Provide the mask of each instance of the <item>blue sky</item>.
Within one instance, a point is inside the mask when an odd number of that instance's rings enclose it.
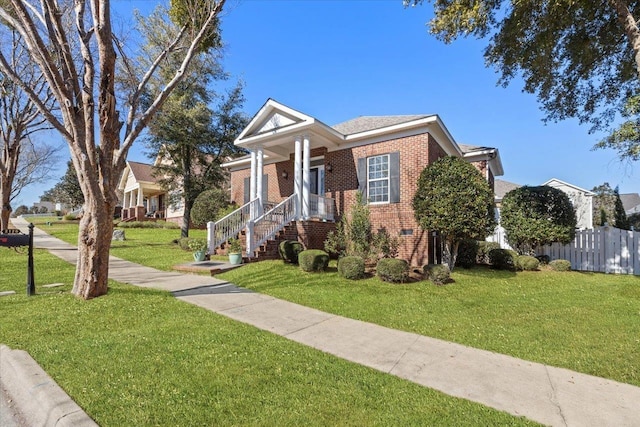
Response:
[[[591,151],[599,136],[588,134],[588,126],[579,126],[577,121],[544,124],[535,97],[521,92],[522,82],[515,79],[507,89],[496,85],[498,74],[484,66],[483,52],[486,42],[463,38],[448,46],[428,34],[426,23],[433,12],[431,4],[405,9],[401,0],[356,1],[248,0],[228,0],[222,26],[226,49],[224,62],[228,71],[245,82],[245,112],[252,117],[269,97],[331,125],[362,115],[438,114],[458,143],[498,147],[506,174],[501,179],[521,184],[538,185],[554,177],[588,189],[605,182],[619,186],[622,193],[639,192],[640,187],[635,164],[620,163],[612,150]],[[153,1],[125,1],[116,2],[118,12],[128,17],[133,7],[145,11],[157,4]],[[20,197],[28,205],[56,181]],[[129,156],[129,160],[148,161],[138,143]]]

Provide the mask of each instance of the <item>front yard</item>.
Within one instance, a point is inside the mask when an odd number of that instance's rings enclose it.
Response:
[[[542,271],[513,273],[478,267],[470,270],[456,269],[452,275],[456,283],[439,287],[425,281],[407,284],[389,284],[373,278],[353,282],[339,277],[334,266],[324,273],[305,273],[295,266],[285,264],[281,261],[265,261],[228,272],[217,277],[259,292],[336,314],[492,351],[640,386],[640,278],[626,275],[608,275],[592,273]]]
[[[80,406],[103,427],[131,425],[139,426],[254,425],[266,426],[387,425],[535,425],[531,422],[465,400],[454,398],[395,377],[357,365],[183,302],[164,292],[111,283],[108,295],[89,301],[78,300],[69,293],[75,268],[44,251],[37,250],[35,256],[37,296],[25,296],[26,256],[1,247],[0,291],[15,290],[19,294],[0,298],[0,343],[28,351]],[[45,289],[43,283],[64,282],[61,288]]]

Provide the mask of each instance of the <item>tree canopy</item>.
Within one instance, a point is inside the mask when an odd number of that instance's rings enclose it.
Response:
[[[72,162],[70,159],[67,163],[67,169],[65,173],[54,187],[48,190],[41,196],[41,200],[56,203],[62,203],[68,206],[72,209],[76,209],[84,204],[84,197]]]
[[[567,194],[560,190],[549,186],[540,186],[534,187],[524,186],[508,192],[503,198],[501,212],[501,224],[505,229],[508,243],[522,254],[531,254],[537,246],[555,242],[568,243],[575,237],[576,217],[575,210]]]
[[[416,219],[423,230],[439,231],[445,244],[445,259],[451,271],[454,267],[460,242],[465,239],[485,239],[495,229],[494,200],[493,191],[483,176],[473,165],[458,157],[448,156],[440,159],[426,167],[421,173],[418,182],[418,188],[413,199],[413,207]]]
[[[519,75],[524,79],[524,91],[536,95],[548,121],[578,118],[581,123],[591,123],[591,130],[612,130],[610,126],[617,114],[625,111],[629,120],[596,147],[618,147],[621,155],[631,152],[638,159],[640,139],[640,124],[638,120],[638,98],[640,86],[640,32],[636,20],[640,6],[640,2],[625,0],[594,1],[590,0],[524,0],[520,1],[496,0],[427,0],[434,4],[434,17],[429,23],[430,32],[448,44],[462,35],[489,39],[484,53],[487,65],[495,68],[500,75],[499,83],[506,85]],[[423,4],[424,0],[405,0],[405,5]]]

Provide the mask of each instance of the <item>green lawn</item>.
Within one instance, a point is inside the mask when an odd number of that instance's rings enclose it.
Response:
[[[463,400],[451,397],[392,376],[345,361],[180,301],[163,292],[111,283],[108,295],[89,301],[76,300],[70,293],[74,270],[72,266],[41,250],[35,252],[37,296],[25,296],[26,255],[1,247],[2,268],[0,272],[0,290],[16,290],[20,294],[0,298],[0,342],[29,352],[60,385],[102,426],[135,426],[256,425],[265,426],[390,425],[529,425],[533,423]],[[40,284],[63,281],[64,287],[45,290]]]
[[[110,254],[114,256],[151,267],[168,271],[175,265],[193,261],[192,253],[181,249],[174,241],[180,238],[180,229],[150,228],[125,228],[126,241],[113,241]],[[73,245],[77,245],[78,221],[58,221],[47,218],[33,218],[34,224],[49,234]],[[189,237],[206,239],[206,230],[193,229],[189,231]],[[219,259],[227,260],[226,256]]]
[[[339,315],[493,351],[640,386],[640,278],[634,276],[594,274],[574,272],[562,273],[547,271],[510,273],[478,268],[470,270],[456,269],[453,275],[455,283],[440,287],[424,282],[398,285],[381,282],[376,278],[354,281],[340,278],[333,267],[326,273],[306,273],[291,265],[285,265],[280,261],[268,261],[245,266],[217,277],[262,293]]]

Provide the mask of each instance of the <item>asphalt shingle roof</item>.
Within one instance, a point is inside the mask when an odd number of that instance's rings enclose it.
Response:
[[[501,201],[505,194],[512,190],[519,188],[521,185],[502,180],[498,179],[494,179],[494,186],[495,198]]]
[[[424,118],[430,117],[433,115],[396,115],[392,116],[362,116],[331,126],[336,130],[344,135],[349,135],[400,124]]]
[[[640,205],[640,195],[637,193],[628,193],[626,194],[620,194],[620,198],[624,207],[625,211],[628,211],[633,208],[639,205]]]
[[[155,182],[156,178],[153,177],[152,172],[153,165],[137,162],[130,161],[128,162],[135,179],[139,182],[143,181],[146,182]]]

